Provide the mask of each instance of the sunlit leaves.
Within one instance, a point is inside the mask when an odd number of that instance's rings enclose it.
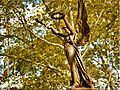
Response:
[[[35,89],[46,90],[50,89],[55,90],[59,90],[69,86],[70,76],[69,67],[63,50],[59,47],[48,44],[41,40],[35,36],[41,37],[51,42],[57,43],[62,45],[63,43],[61,39],[52,34],[51,30],[47,30],[44,26],[35,22],[35,18],[38,18],[44,23],[48,26],[50,25],[56,28],[56,21],[54,24],[49,15],[50,13],[57,12],[61,12],[65,14],[68,19],[69,17],[69,12],[72,11],[73,15],[74,21],[76,21],[77,9],[77,0],[42,0],[46,2],[44,3],[39,0],[23,0],[24,2],[21,0],[2,0],[0,3],[0,25],[2,26],[0,29],[0,47],[2,55],[6,55],[3,61],[9,61],[11,65],[13,62],[16,67],[16,71],[18,71],[20,76],[22,76],[23,89]],[[118,3],[119,0],[85,0],[85,3],[88,15],[88,21],[90,28],[90,40],[86,48],[82,47],[82,53],[84,61],[86,65],[86,68],[91,77],[99,81],[100,78],[102,78],[112,85],[116,88],[115,84],[117,79],[112,71],[116,72],[114,68],[118,68],[119,58],[119,34]],[[60,27],[63,27],[64,25],[63,21],[60,21]],[[100,84],[96,83],[97,87]]]

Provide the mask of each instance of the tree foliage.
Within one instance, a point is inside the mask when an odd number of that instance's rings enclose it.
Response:
[[[50,89],[54,90],[58,90],[69,87],[69,81],[71,77],[70,75],[68,63],[67,62],[64,53],[61,39],[53,35],[51,31],[46,29],[44,26],[39,24],[34,21],[37,16],[40,20],[48,26],[52,26],[60,30],[62,30],[59,28],[64,26],[63,22],[58,20],[56,21],[52,20],[49,15],[55,12],[61,12],[67,15],[69,19],[71,10],[75,22],[77,11],[77,0],[40,0],[34,0],[36,1],[30,0],[2,0],[0,3],[0,13],[1,11],[0,18],[0,54],[2,58],[0,62],[4,61],[4,68],[8,66],[8,62],[11,66],[8,71],[8,77],[14,77],[13,72],[17,71],[17,77],[22,76],[21,81],[23,85],[23,89],[35,89],[46,90]],[[88,22],[90,26],[90,39],[86,46],[80,46],[81,54],[83,58],[89,72],[93,79],[95,79],[95,83],[96,87],[101,88],[99,82],[103,82],[107,84],[105,88],[109,87],[114,90],[114,89],[118,88],[117,82],[118,78],[119,56],[119,24],[118,17],[119,12],[118,8],[119,4],[119,0],[85,0],[85,4],[87,9],[88,17]],[[102,77],[103,81],[99,81]]]

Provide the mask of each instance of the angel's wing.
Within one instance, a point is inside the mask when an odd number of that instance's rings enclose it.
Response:
[[[84,42],[85,41],[86,43],[89,39],[89,34],[90,30],[89,26],[87,22],[87,13],[84,2],[82,1],[84,0],[78,0],[78,10],[77,19],[77,23],[79,27],[79,29],[82,29],[78,31],[81,32],[82,36],[82,38],[85,38]]]

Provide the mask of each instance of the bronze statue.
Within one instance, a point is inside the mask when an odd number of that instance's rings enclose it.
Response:
[[[65,30],[66,34],[61,33],[57,30],[53,29],[55,28],[49,27],[46,26],[49,30],[50,28],[52,32],[57,36],[61,37],[64,43],[64,48],[66,55],[66,57],[70,66],[71,73],[72,79],[71,84],[70,82],[71,86],[72,87],[76,87],[74,88],[82,87],[91,88],[93,87],[92,84],[93,83],[91,79],[87,73],[85,69],[85,67],[80,57],[80,52],[79,54],[78,46],[81,44],[85,44],[89,39],[89,35],[90,29],[87,23],[87,14],[83,0],[78,0],[78,11],[76,25],[78,27],[74,28],[73,27],[70,22],[69,22],[64,14],[59,12],[55,13],[51,15],[51,18],[57,20],[64,20],[65,26],[65,27],[61,28]],[[80,38],[78,38],[78,34],[81,33],[82,35],[82,37]],[[44,24],[37,19],[36,20],[36,21],[44,25],[45,26],[45,24]],[[58,13],[59,17],[55,17],[55,15],[57,15]]]

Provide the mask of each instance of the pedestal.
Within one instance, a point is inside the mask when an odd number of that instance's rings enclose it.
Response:
[[[96,88],[72,88],[69,90],[99,90]]]

